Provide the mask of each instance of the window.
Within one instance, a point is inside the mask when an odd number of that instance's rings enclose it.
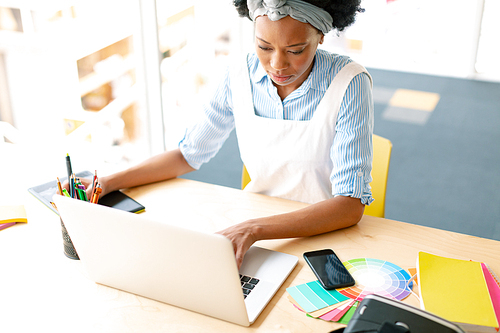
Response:
[[[120,168],[143,159],[151,154],[149,135],[152,131],[150,127],[146,84],[147,78],[144,63],[142,5],[148,1],[131,0],[83,1],[46,1],[19,2],[19,8],[3,7],[0,0],[0,71],[5,73],[0,84],[1,99],[0,120],[12,123],[25,139],[71,154],[74,159],[78,155]]]
[[[203,103],[207,102],[225,71],[229,54],[247,51],[253,46],[253,26],[250,20],[240,18],[231,1],[221,0],[206,1],[202,0],[191,0],[175,2],[167,0],[157,0],[158,33],[161,58],[161,69],[163,112],[165,123],[165,142],[167,149],[175,149],[184,135],[186,128],[201,117]]]
[[[494,7],[498,1],[488,0],[363,0],[361,6],[366,9],[364,13],[359,13],[356,22],[338,36],[334,33],[328,34],[323,47],[333,52],[348,55],[366,67],[457,77],[472,78],[476,75],[474,68],[483,8],[482,3],[486,2],[478,64],[483,69],[486,63],[496,53],[492,52],[498,38],[498,24],[493,17],[497,12]]]
[[[500,40],[500,21],[496,18],[497,14],[500,10],[500,1],[494,0],[484,0],[484,4],[480,29],[476,61],[475,66],[479,78],[491,80],[500,81],[500,66],[498,66],[499,51],[498,44],[498,40]]]

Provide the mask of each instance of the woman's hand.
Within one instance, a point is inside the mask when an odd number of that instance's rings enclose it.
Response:
[[[359,199],[350,197],[337,196],[292,212],[275,215],[248,220],[217,232],[226,237],[232,242],[238,266],[240,267],[246,252],[254,242],[267,239],[279,239],[312,236],[352,226],[359,222],[362,216],[364,210],[364,206]]]
[[[232,242],[236,258],[238,269],[239,269],[242,263],[245,254],[250,247],[254,242],[258,240],[255,235],[254,229],[255,227],[253,221],[249,220],[230,227],[216,233],[226,237]]]
[[[90,200],[92,194],[93,186],[93,178],[79,178],[80,182],[85,186],[87,198]],[[99,183],[102,190],[102,191],[99,196],[100,197],[101,197],[108,193],[106,186],[106,178],[104,177],[99,177],[98,179],[98,183]],[[69,193],[69,184],[67,180],[62,183],[62,188],[65,188]]]

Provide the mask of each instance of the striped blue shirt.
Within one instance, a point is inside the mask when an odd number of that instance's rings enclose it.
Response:
[[[371,180],[373,119],[373,104],[370,77],[363,73],[356,76],[349,85],[339,110],[336,127],[336,135],[332,143],[330,156],[333,163],[333,169],[330,178],[332,185],[332,194],[360,198],[362,203],[368,204],[373,201],[369,184]],[[330,53],[324,50],[318,49],[315,56],[315,61],[310,74],[300,87],[291,93],[282,101],[275,87],[260,63],[257,56],[253,54],[248,57],[248,62],[255,113],[263,117],[288,120],[310,120],[334,77],[345,65],[351,62],[350,58]],[[218,151],[234,127],[233,108],[229,74],[229,68],[211,100],[204,105],[204,120],[187,130],[178,147],[189,165],[196,169],[211,159]]]

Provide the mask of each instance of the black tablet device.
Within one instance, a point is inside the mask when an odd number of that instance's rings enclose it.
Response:
[[[437,333],[465,333],[461,327],[449,321],[425,311],[400,301],[374,294],[364,296],[364,298],[357,308],[347,327],[341,332],[346,333],[373,332],[379,332],[426,333],[430,332]]]
[[[114,191],[100,198],[98,204],[134,213],[139,213],[145,210],[144,206],[121,191]],[[55,180],[50,182],[29,188],[28,191],[58,215],[57,211],[51,204],[53,195],[57,193],[57,182]],[[94,175],[89,170],[74,174],[80,178],[92,178]],[[60,182],[64,182],[67,177],[60,178]]]

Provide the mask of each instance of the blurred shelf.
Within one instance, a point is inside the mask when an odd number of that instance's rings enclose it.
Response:
[[[135,69],[135,58],[133,54],[130,54],[124,57],[117,55],[111,56],[102,61],[101,61],[106,67],[88,74],[80,79],[80,95],[83,96],[93,91],[103,85],[110,82],[132,70]]]

